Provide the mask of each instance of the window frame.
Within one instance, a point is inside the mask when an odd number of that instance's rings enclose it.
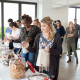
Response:
[[[69,6],[71,7],[68,8],[74,8],[75,10],[75,19],[77,19],[77,9],[79,9],[80,7]]]
[[[19,14],[18,18],[20,19],[22,9],[21,8],[21,4],[26,4],[35,5],[35,19],[37,16],[37,3],[33,2],[28,2],[16,1],[3,1],[5,0],[1,1],[0,0],[1,4],[1,17],[2,15],[1,19],[2,23],[1,21],[2,30],[1,35],[2,33],[2,41],[4,38],[4,2],[7,3],[17,3],[19,8],[19,12],[18,16]]]

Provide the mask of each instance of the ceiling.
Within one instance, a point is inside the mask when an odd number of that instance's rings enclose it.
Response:
[[[52,8],[57,8],[67,6],[71,6],[80,7],[80,0],[38,0],[39,2],[43,1],[41,2],[48,4],[52,6]]]
[[[76,6],[80,7],[80,0],[7,0],[10,1],[19,1],[32,2],[42,3],[48,5],[49,5],[53,8],[57,8],[67,6],[74,6],[78,7]]]

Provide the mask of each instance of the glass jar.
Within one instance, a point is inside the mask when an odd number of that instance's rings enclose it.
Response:
[[[11,50],[3,50],[1,54],[2,54],[2,61],[3,65],[9,66],[9,63],[10,59],[15,57],[14,54],[15,53]]]
[[[11,59],[10,62],[10,74],[11,78],[16,79],[21,79],[25,77],[25,71],[26,73],[25,67],[26,69],[26,63],[24,58],[20,58],[16,59]]]

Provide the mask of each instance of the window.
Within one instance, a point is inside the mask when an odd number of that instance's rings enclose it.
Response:
[[[32,18],[33,21],[35,18],[35,5],[29,4],[22,4],[21,7],[22,7],[22,11],[21,15],[26,14],[30,15]]]
[[[0,40],[1,38],[1,29],[2,31],[1,22],[1,1],[0,4]]]
[[[19,8],[18,10],[18,4],[16,3],[4,3],[4,34],[7,27],[9,27],[8,20],[9,18],[13,19],[13,21],[19,20],[18,19],[18,12]]]
[[[75,7],[73,8],[69,8],[68,11],[68,23],[70,21],[74,22],[74,19],[77,19],[77,23],[80,24],[80,8],[79,7]]]
[[[2,40],[4,38],[4,34],[7,27],[9,27],[8,20],[10,18],[14,19],[12,20],[14,21],[19,20],[21,15],[26,14],[30,15],[34,21],[35,17],[35,14],[37,14],[37,10],[36,12],[37,8],[36,9],[37,5],[36,3],[31,3],[23,2],[17,1],[19,2],[14,1],[10,2],[12,1],[5,1],[7,2],[3,1],[1,2],[0,3],[0,13],[1,11],[0,16],[0,39],[1,37],[1,32],[2,30]],[[2,18],[1,16],[2,13]],[[3,29],[1,29],[1,28],[2,28]]]
[[[73,22],[74,22],[75,16],[75,8],[68,8],[68,22],[72,21]]]
[[[77,17],[77,23],[80,24],[80,8],[77,9],[77,15],[76,13]]]

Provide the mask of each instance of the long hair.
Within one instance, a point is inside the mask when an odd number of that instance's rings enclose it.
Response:
[[[8,25],[13,28],[14,25],[17,29],[18,27],[16,23],[16,22],[12,22]]]
[[[62,27],[61,21],[59,20],[55,21],[58,22],[60,24],[59,27]],[[54,27],[57,28],[57,25]]]
[[[45,17],[40,21],[43,23],[47,24],[49,27],[49,31],[48,40],[53,40],[54,36],[55,36],[55,32],[56,32],[53,25],[52,26],[53,20],[49,17]]]

